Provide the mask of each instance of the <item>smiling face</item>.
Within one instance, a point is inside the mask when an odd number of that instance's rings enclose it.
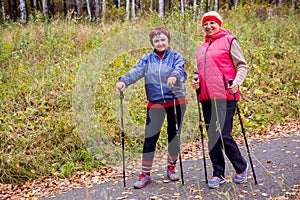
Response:
[[[167,50],[169,43],[168,37],[164,34],[160,34],[155,36],[154,36],[152,41],[153,47],[157,50],[155,51],[161,52],[165,52],[163,51]]]
[[[203,28],[205,32],[208,37],[214,34],[215,33],[217,33],[220,29],[220,25],[214,21],[205,21],[207,22],[203,23]]]

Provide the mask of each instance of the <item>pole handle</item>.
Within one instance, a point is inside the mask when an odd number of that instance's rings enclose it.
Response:
[[[194,77],[193,77],[196,82],[198,79],[198,74],[196,73],[194,73]]]
[[[233,79],[229,79],[228,82],[229,86],[232,86],[233,82]]]
[[[123,91],[120,91],[120,99],[123,99],[124,98],[124,94]]]
[[[194,77],[193,77],[195,81],[198,81],[198,74],[196,73],[194,73]],[[196,89],[196,93],[199,97],[200,92],[200,88]],[[198,97],[197,96],[197,98],[198,98]]]

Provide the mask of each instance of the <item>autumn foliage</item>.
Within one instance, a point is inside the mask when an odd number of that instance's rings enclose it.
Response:
[[[133,22],[106,24],[95,24],[74,20],[54,20],[47,24],[32,20],[25,26],[15,23],[6,24],[0,28],[0,161],[0,182],[17,184],[43,176],[54,175],[63,178],[79,171],[87,171],[120,160],[119,96],[114,87],[116,79],[128,70],[147,49],[125,52],[111,60],[101,60],[109,64],[101,72],[93,85],[94,95],[86,100],[93,100],[92,115],[96,125],[87,123],[85,128],[74,114],[74,101],[79,99],[74,99],[74,89],[80,67],[90,64],[87,60],[91,59],[91,52],[98,52],[97,48],[106,40],[133,27],[140,29],[165,25],[171,30],[175,30],[187,35],[197,43],[203,41],[203,34],[199,26],[187,12],[184,18],[176,12],[161,19],[154,13]],[[243,97],[240,106],[246,130],[252,134],[263,134],[270,124],[299,118],[300,97],[299,56],[299,12],[285,8],[267,7],[258,8],[246,6],[232,11],[220,11],[224,18],[224,26],[229,29],[236,35],[243,50],[249,66],[249,73],[241,89]],[[145,111],[145,100],[142,80],[125,92],[125,114],[126,150],[129,156],[134,156],[135,152],[140,152],[143,140],[143,131]],[[189,92],[189,104],[184,124],[182,139],[185,143],[193,140],[198,133],[197,127],[198,121],[195,94],[190,85],[195,63],[187,63],[186,68],[190,77],[186,85]],[[79,131],[79,127],[88,132],[94,132],[93,137],[100,137],[102,141],[92,140]],[[163,146],[166,142],[165,128],[157,147]],[[240,132],[236,123],[236,135]],[[95,59],[99,54],[92,54]],[[86,148],[92,144],[94,148]]]

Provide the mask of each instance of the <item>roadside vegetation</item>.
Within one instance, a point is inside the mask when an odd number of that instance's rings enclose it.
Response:
[[[199,19],[195,23],[192,13],[186,13],[183,19],[178,9],[170,15],[160,19],[154,12],[137,21],[107,24],[95,24],[74,19],[65,20],[55,19],[47,24],[38,19],[30,20],[26,26],[16,23],[5,24],[0,29],[0,182],[17,184],[43,176],[55,175],[63,178],[79,170],[88,171],[120,160],[121,140],[119,105],[119,95],[115,88],[116,79],[128,70],[147,49],[142,49],[123,53],[112,60],[101,60],[109,65],[102,70],[93,86],[95,92],[92,97],[93,101],[94,118],[98,125],[87,123],[85,128],[79,129],[81,125],[74,111],[74,89],[78,80],[78,70],[90,63],[91,56],[96,56],[102,43],[125,31],[130,27],[140,29],[165,25],[169,29],[184,33],[199,44],[203,39],[203,34],[200,30]],[[239,104],[243,117],[246,130],[249,134],[263,134],[269,124],[300,118],[300,98],[299,31],[300,33],[299,11],[281,7],[244,6],[233,10],[224,10],[219,12],[224,16],[224,27],[230,29],[233,34],[237,36],[249,66],[249,73],[242,87],[242,100]],[[127,154],[138,152],[142,149],[145,103],[143,80],[124,92],[126,150]],[[195,95],[190,85],[194,70],[194,63],[188,62],[186,66],[189,78],[186,84],[189,94],[189,103],[182,133],[182,142],[191,142],[198,133],[198,116]],[[101,141],[94,142],[92,146],[100,149],[96,156],[92,150],[86,146],[92,131]],[[165,128],[157,146],[162,148],[166,142]],[[241,134],[237,118],[236,117],[235,134]]]

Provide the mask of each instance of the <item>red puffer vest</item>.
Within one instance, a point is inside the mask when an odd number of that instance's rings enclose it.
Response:
[[[236,75],[236,71],[231,59],[230,54],[230,49],[231,43],[235,38],[235,36],[231,35],[229,30],[221,28],[218,32],[214,34],[210,37],[205,37],[205,42],[202,43],[198,49],[196,57],[198,70],[198,76],[200,83],[200,92],[199,99],[200,101],[212,99],[221,99],[234,100],[234,96],[229,92],[228,87],[228,80],[230,79],[234,80]],[[239,90],[236,94],[236,100],[239,100],[240,96]]]

